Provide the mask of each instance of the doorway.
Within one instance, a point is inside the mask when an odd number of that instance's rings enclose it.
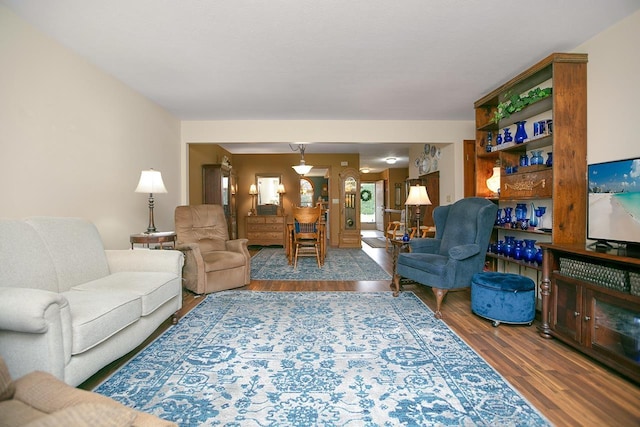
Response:
[[[382,230],[384,226],[384,180],[378,180],[380,181],[361,182],[360,207],[360,217],[361,229],[366,230]]]

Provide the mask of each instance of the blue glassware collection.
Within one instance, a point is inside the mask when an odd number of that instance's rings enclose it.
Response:
[[[534,203],[530,203],[530,213],[526,203],[517,203],[515,208],[511,207],[498,208],[496,216],[495,225],[507,228],[526,230],[530,228],[534,228],[541,224],[541,219],[546,211],[546,206],[540,206],[536,207]],[[542,264],[542,250],[535,246],[536,240],[532,239],[516,239],[516,236],[504,236],[503,239],[489,244],[488,251],[492,253],[508,257],[517,260],[532,263]]]

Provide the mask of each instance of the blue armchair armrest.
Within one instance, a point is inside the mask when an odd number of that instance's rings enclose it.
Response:
[[[440,248],[441,240],[433,238],[419,238],[410,241],[411,249],[412,252],[425,253],[438,253]]]
[[[480,250],[479,244],[464,244],[466,245],[461,245],[453,247],[449,250],[449,254],[450,258],[457,260],[463,260],[471,257],[478,254]]]

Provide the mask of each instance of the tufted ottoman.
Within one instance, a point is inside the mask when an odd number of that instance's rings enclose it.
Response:
[[[483,272],[474,274],[471,285],[471,308],[473,313],[493,321],[493,326],[497,327],[501,322],[519,324],[531,324],[535,316],[535,284],[532,279],[515,274],[494,272]]]

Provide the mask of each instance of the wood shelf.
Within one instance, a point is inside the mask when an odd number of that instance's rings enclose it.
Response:
[[[550,233],[534,231],[529,233],[545,236],[554,243],[584,243],[586,238],[587,171],[586,114],[587,83],[586,78],[587,54],[554,53],[495,89],[474,103],[476,120],[476,154],[475,159],[476,181],[476,197],[494,198],[485,181],[493,174],[493,168],[499,160],[502,167],[500,196],[496,204],[521,201],[550,200],[546,222],[552,224]],[[489,131],[499,130],[511,126],[512,132],[514,123],[542,115],[550,111],[554,133],[526,140],[520,144],[510,143],[493,146],[493,152],[487,153],[484,145]],[[520,94],[537,87],[551,79],[552,94],[497,123],[490,122],[493,113],[499,104],[513,94]],[[551,167],[540,165],[519,168],[518,172],[507,175],[504,166],[518,166],[521,154],[529,155],[532,150],[545,150],[545,162],[549,152],[553,152],[553,163]],[[508,232],[508,228],[495,228],[492,240],[496,240],[499,232]]]

